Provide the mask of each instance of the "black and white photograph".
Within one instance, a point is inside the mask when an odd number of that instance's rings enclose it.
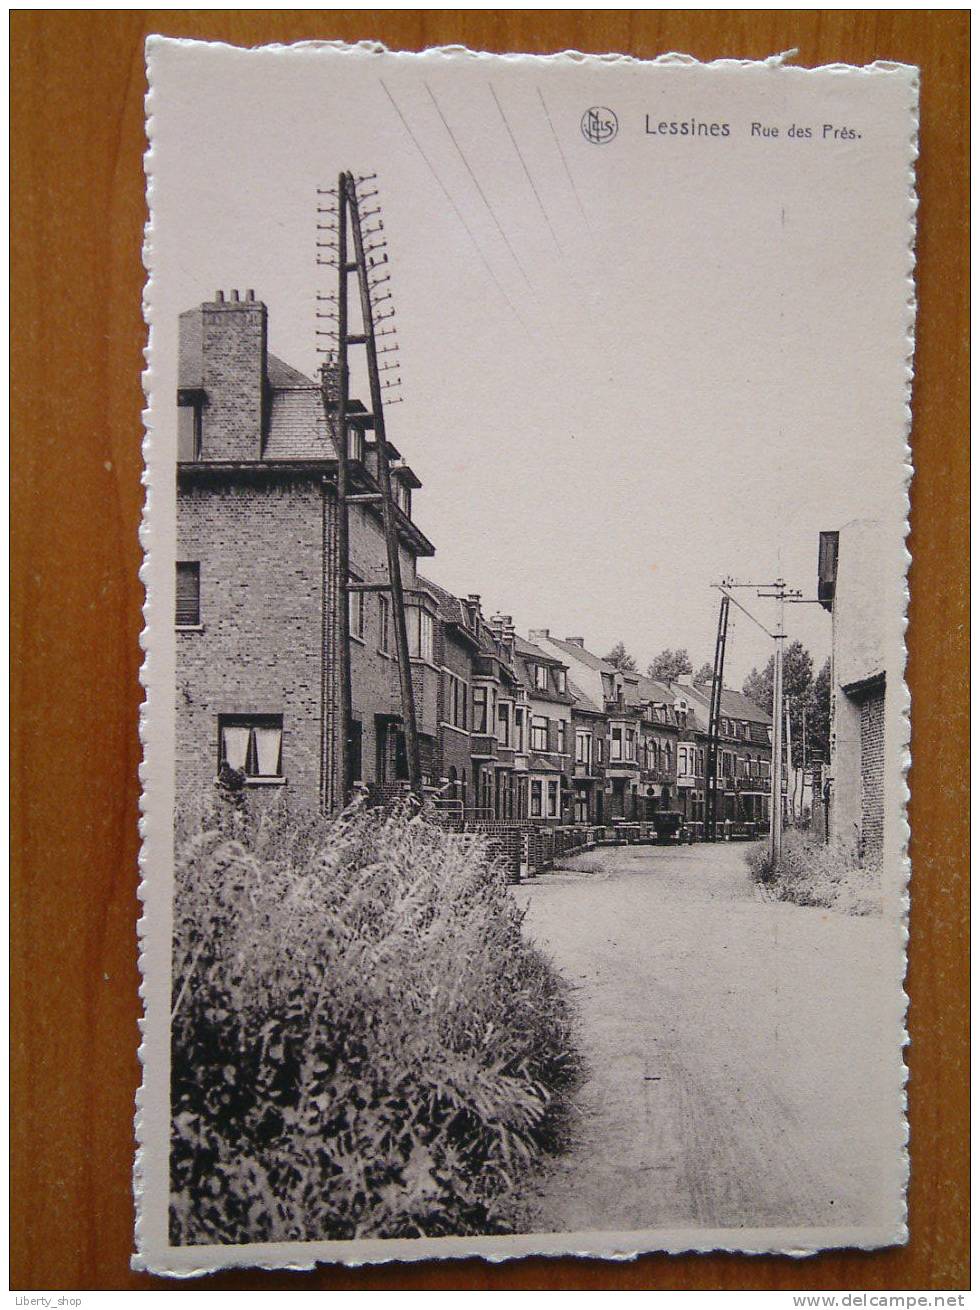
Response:
[[[917,70],[900,64],[804,69],[782,55],[763,62],[502,55],[313,44],[247,49],[151,37],[147,45],[146,458],[142,873],[143,1083],[138,1112],[136,1268],[178,1276],[226,1267],[569,1253],[618,1258],[648,1251],[812,1252],[906,1241],[905,996],[908,698],[904,680],[917,109]]]

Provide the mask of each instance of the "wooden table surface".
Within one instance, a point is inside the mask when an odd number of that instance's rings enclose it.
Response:
[[[394,49],[458,43],[495,51],[614,50],[642,57],[677,49],[700,57],[761,57],[797,46],[801,65],[884,58],[918,64],[922,70],[918,283],[909,680],[913,695],[912,918],[908,982],[910,996],[911,1240],[906,1249],[828,1254],[811,1259],[652,1256],[628,1264],[536,1259],[496,1266],[470,1261],[356,1271],[326,1267],[306,1275],[242,1273],[213,1277],[206,1286],[284,1288],[769,1288],[962,1289],[968,1286],[968,557],[968,11],[441,11],[151,11],[19,11],[11,14],[12,269],[12,899],[11,1286],[36,1291],[163,1286],[166,1281],[130,1273],[133,1096],[138,1083],[136,957],[140,565],[142,284],[144,35],[154,32],[251,44],[308,38],[381,39]]]

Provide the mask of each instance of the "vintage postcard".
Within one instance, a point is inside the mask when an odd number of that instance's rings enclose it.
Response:
[[[808,1252],[906,1241],[905,994],[908,702],[904,673],[918,81],[900,64],[803,69],[781,54],[763,62],[424,53],[322,44],[247,49],[151,37],[148,43],[146,482],[141,965],[145,1006],[136,1170],[136,1267],[178,1276],[220,1268],[569,1252],[621,1258],[648,1251]]]

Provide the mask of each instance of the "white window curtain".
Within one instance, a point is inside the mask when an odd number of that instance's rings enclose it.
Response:
[[[256,748],[257,770],[258,776],[265,777],[277,776],[280,771],[281,730],[277,727],[256,727],[254,731]]]
[[[250,733],[250,729],[246,726],[224,726],[223,731],[223,751],[225,762],[232,768],[241,772],[245,770],[247,759]]]

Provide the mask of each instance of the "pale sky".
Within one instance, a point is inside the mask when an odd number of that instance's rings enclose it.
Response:
[[[708,74],[704,68],[279,51],[224,57],[192,44],[157,55],[151,96],[155,225],[152,241],[155,372],[164,396],[172,393],[177,314],[222,290],[252,288],[269,307],[269,349],[305,372],[314,371],[314,295],[335,289],[335,273],[315,265],[316,187],[333,185],[340,169],[378,174],[401,351],[404,402],[388,411],[388,433],[424,483],[413,514],[438,550],[422,571],[457,593],[479,592],[487,614],[500,608],[519,625],[579,635],[600,655],[621,638],[643,667],[664,646],[687,646],[695,666],[712,658],[720,577],[767,581],[777,574],[814,596],[818,532],[858,517],[901,516],[904,400],[905,151],[900,113],[885,117],[908,91],[884,74],[839,78],[834,118],[861,131],[860,139],[822,141],[815,77],[793,68]],[[771,642],[736,613],[726,679],[732,686],[769,657]],[[787,624],[820,662],[829,651],[830,619],[818,606],[790,610]],[[647,133],[648,119],[728,122],[729,137],[688,139]],[[614,109],[620,121],[617,139],[598,147],[584,139],[579,121],[593,103]],[[776,141],[752,138],[754,120],[783,125]],[[786,137],[789,124],[816,124],[817,141]],[[772,621],[771,603],[739,593],[764,620]]]

